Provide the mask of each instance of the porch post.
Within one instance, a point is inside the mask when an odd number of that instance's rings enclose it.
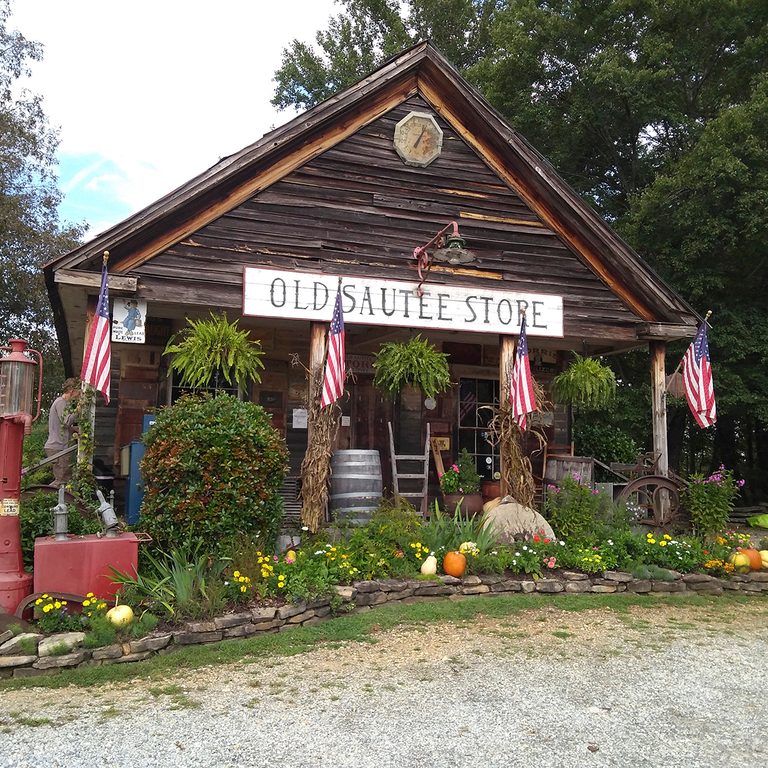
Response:
[[[515,336],[502,335],[499,342],[500,346],[499,363],[499,399],[500,405],[508,402],[510,394],[509,389],[509,375],[514,362]],[[500,449],[500,462],[501,478],[500,491],[502,498],[509,494],[511,490],[505,480],[504,451]]]
[[[659,475],[668,476],[669,465],[668,456],[667,433],[666,398],[665,399],[666,383],[665,362],[666,342],[660,341],[649,342],[651,364],[652,408],[653,445],[654,454],[658,455],[657,469]]]
[[[319,396],[322,385],[323,366],[325,361],[325,342],[328,324],[319,322],[311,322],[310,328],[309,370],[308,391],[308,411],[312,412],[312,405]],[[307,440],[309,445],[312,439],[312,424],[310,419],[308,423],[308,429]]]

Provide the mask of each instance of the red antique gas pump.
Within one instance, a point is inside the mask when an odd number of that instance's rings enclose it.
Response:
[[[40,399],[42,384],[42,358],[39,352],[27,349],[27,342],[19,339],[9,340],[9,347],[0,347],[5,354],[0,360],[0,609],[12,614],[18,605],[32,590],[32,576],[24,571],[21,547],[19,513],[23,442],[24,436],[30,433],[32,423],[40,416]],[[37,406],[33,417],[33,389],[36,365],[38,369]],[[36,355],[38,363],[29,356]]]

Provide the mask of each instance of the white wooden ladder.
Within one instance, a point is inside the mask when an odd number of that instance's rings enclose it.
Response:
[[[416,455],[396,454],[391,422],[388,422],[389,439],[392,473],[393,489],[396,502],[402,499],[409,500],[423,517],[427,515],[428,499],[428,484],[430,449],[430,426],[427,422],[424,453]],[[421,471],[407,471],[399,466],[400,462],[412,465],[419,461]],[[401,490],[401,481],[405,481],[406,490]],[[415,500],[419,500],[418,505]]]

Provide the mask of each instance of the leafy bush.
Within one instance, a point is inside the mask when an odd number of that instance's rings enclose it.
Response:
[[[683,502],[690,515],[692,524],[699,535],[708,536],[716,534],[725,528],[734,506],[734,502],[744,481],[735,479],[732,471],[721,465],[717,471],[705,478],[701,475],[692,475],[689,479],[689,485],[683,496]]]
[[[32,567],[34,559],[34,538],[52,535],[53,531],[53,518],[51,510],[57,503],[57,495],[53,492],[40,491],[29,499],[24,499],[20,505],[20,520],[22,552],[25,566]],[[83,535],[96,533],[101,531],[101,526],[95,515],[84,515],[71,503],[68,507],[68,524],[69,532],[75,535]]]
[[[549,485],[544,505],[545,515],[556,533],[563,539],[580,541],[589,540],[600,534],[607,519],[611,518],[614,512],[614,505],[608,497],[581,484],[576,475],[563,478],[559,486]]]
[[[227,560],[211,557],[203,550],[200,541],[194,545],[187,543],[157,557],[145,553],[150,567],[135,575],[123,573],[113,569],[112,581],[129,589],[128,593],[134,602],[154,613],[164,615],[175,620],[210,617],[223,608],[225,587],[222,575],[228,564]],[[128,602],[128,597],[124,593],[123,602]]]
[[[277,534],[282,513],[282,500],[279,494],[287,469],[287,452],[284,441],[271,424],[271,417],[262,407],[224,394],[206,395],[184,395],[173,405],[160,411],[156,422],[145,438],[147,449],[142,462],[145,490],[141,511],[141,525],[153,538],[159,548],[169,550],[190,538],[199,541],[203,552],[214,553],[232,546],[237,539],[261,538],[272,545]]]

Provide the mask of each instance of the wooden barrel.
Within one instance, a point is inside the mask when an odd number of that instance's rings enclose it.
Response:
[[[332,517],[362,523],[367,522],[380,503],[382,496],[382,478],[379,452],[375,450],[339,450],[334,452],[331,462],[331,483],[329,509]]]

